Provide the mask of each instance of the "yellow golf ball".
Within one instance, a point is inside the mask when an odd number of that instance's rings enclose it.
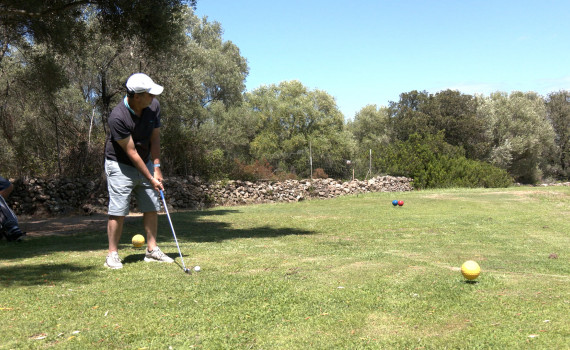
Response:
[[[464,262],[462,266],[461,267],[461,271],[464,277],[468,280],[475,280],[479,275],[481,271],[480,267],[477,262],[469,260],[469,261]]]
[[[132,237],[132,243],[135,248],[139,248],[143,246],[145,243],[145,238],[140,234],[138,234]]]

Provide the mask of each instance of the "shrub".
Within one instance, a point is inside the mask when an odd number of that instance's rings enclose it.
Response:
[[[329,177],[322,168],[318,168],[314,170],[312,176],[313,179],[325,179]]]
[[[203,160],[206,166],[204,167],[203,176],[207,179],[215,180],[224,178],[226,175],[226,170],[224,152],[220,149],[216,149],[205,153]]]
[[[419,188],[473,187],[506,187],[513,183],[507,171],[486,163],[465,158],[463,150],[459,147],[447,144],[443,139],[443,133],[435,135],[422,136],[414,134],[406,141],[395,142],[386,147],[377,161],[382,171],[392,175],[410,177],[414,179],[414,187]]]
[[[298,178],[295,174],[288,172],[277,172],[270,178],[268,179],[273,180],[280,181],[291,180],[295,180]]]
[[[268,180],[281,181],[289,179],[297,179],[296,175],[290,173],[279,171],[274,171],[273,168],[265,158],[262,161],[256,160],[251,164],[246,164],[238,160],[234,160],[234,170],[231,175],[233,179],[247,181]]]
[[[261,179],[270,179],[273,175],[273,169],[271,165],[265,159],[262,161],[256,160],[251,164],[247,164],[240,161],[236,159],[234,162],[234,170],[231,177],[237,180],[251,181],[255,181]]]

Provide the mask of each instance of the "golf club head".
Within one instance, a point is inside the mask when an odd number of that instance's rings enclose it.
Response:
[[[191,274],[191,270],[188,268],[184,268],[184,272],[187,274]]]

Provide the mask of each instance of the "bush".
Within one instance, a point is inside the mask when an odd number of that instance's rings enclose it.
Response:
[[[274,171],[273,168],[265,158],[262,161],[256,160],[251,164],[246,164],[238,160],[233,161],[235,162],[234,170],[231,175],[233,179],[247,181],[267,180],[280,181],[291,179],[297,179],[296,175],[290,173]]]
[[[265,160],[262,161],[256,160],[251,164],[247,164],[235,158],[234,163],[234,169],[231,175],[232,179],[247,181],[255,181],[261,179],[271,178],[273,175],[273,169],[271,165]]]
[[[483,162],[467,159],[460,147],[449,145],[443,139],[443,133],[435,135],[422,136],[414,134],[406,141],[395,142],[384,148],[381,156],[376,160],[383,172],[396,176],[406,176],[414,179],[414,187],[419,188],[477,187],[506,187],[513,183],[507,171]]]
[[[210,152],[206,152],[203,159],[206,166],[204,168],[203,175],[205,179],[212,180],[216,180],[223,179],[226,175],[226,164],[224,156],[224,152],[220,149],[216,149]]]
[[[318,168],[314,170],[312,176],[313,179],[325,179],[329,177],[322,168]]]

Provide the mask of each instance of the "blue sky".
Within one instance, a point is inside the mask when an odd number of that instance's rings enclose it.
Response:
[[[247,90],[251,91],[263,85],[278,84],[283,81],[298,80],[311,90],[323,90],[333,96],[345,118],[352,119],[355,113],[368,104],[388,105],[389,101],[398,101],[400,93],[416,90],[424,90],[433,93],[450,88],[466,93],[487,95],[495,91],[534,91],[544,96],[551,92],[570,89],[570,1],[452,0],[354,0],[350,1],[322,0],[198,0],[196,14],[200,17],[207,16],[209,21],[220,22],[224,30],[223,40],[237,44],[243,57],[247,59],[250,70],[246,83]]]

